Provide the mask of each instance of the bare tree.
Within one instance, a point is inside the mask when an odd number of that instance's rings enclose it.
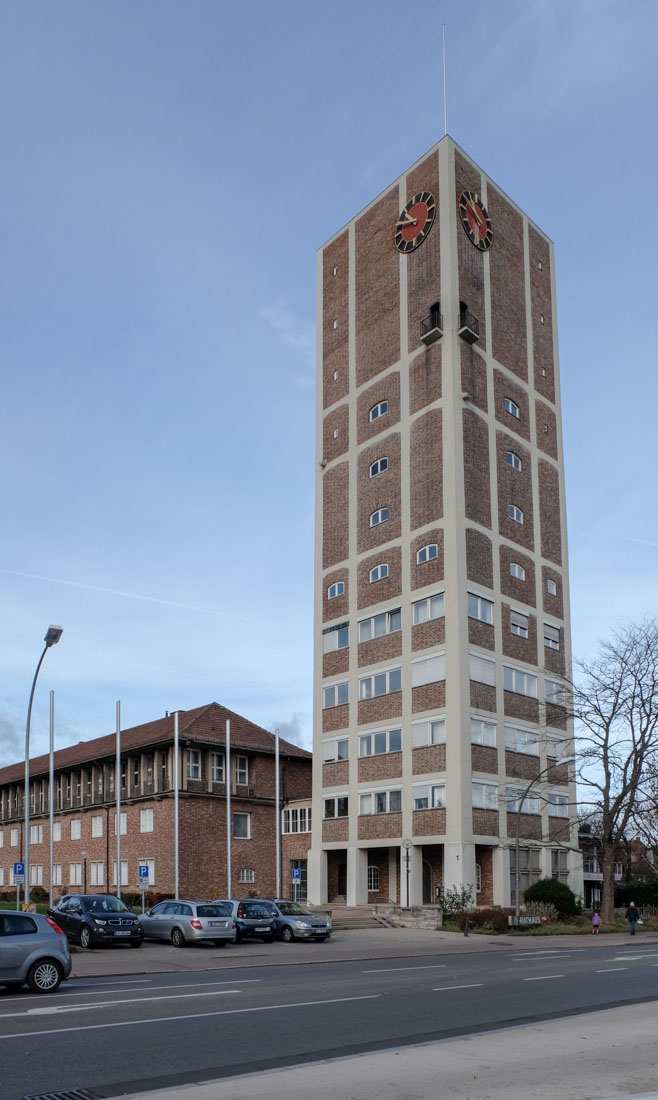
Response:
[[[611,640],[601,643],[598,657],[591,662],[577,662],[577,679],[571,686],[579,759],[579,778],[581,786],[581,812],[593,815],[598,825],[602,874],[602,919],[613,919],[615,850],[633,830],[633,824],[645,801],[645,787],[656,774],[658,748],[655,739],[658,722],[658,622],[654,619],[640,624],[633,624],[614,634]]]

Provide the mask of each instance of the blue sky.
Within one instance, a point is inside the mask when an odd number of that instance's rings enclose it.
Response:
[[[575,653],[589,655],[614,625],[655,612],[658,553],[655,341],[658,6],[651,0],[440,2],[414,7],[391,0],[337,0],[325,6],[302,0],[256,0],[242,6],[220,0],[0,3],[2,178],[0,480],[0,763],[21,758],[27,697],[47,624],[62,624],[65,635],[43,664],[33,718],[33,752],[47,746],[48,690],[54,688],[59,745],[112,731],[117,698],[127,726],[214,699],[307,745],[311,744],[315,249],[443,135],[441,23],[447,24],[448,132],[556,242],[559,323]]]

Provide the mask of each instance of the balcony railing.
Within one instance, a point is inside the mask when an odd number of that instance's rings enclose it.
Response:
[[[470,344],[475,343],[479,338],[479,320],[470,313],[467,309],[462,309],[459,314],[459,324],[458,333],[460,337]]]
[[[421,321],[421,342],[428,346],[440,339],[443,334],[443,317],[439,310],[432,310],[429,316]]]

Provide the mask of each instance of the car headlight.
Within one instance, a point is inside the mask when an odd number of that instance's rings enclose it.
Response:
[[[94,923],[100,925],[106,925],[108,921],[98,918],[94,918]]]
[[[307,929],[311,927],[310,923],[302,920],[300,920],[295,923],[297,923],[297,927]]]

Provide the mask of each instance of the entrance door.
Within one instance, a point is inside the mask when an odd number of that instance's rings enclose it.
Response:
[[[423,904],[432,904],[433,900],[432,889],[432,882],[433,878],[431,866],[427,861],[423,861]]]
[[[347,890],[347,863],[341,863],[338,867],[338,892],[339,896],[346,896]]]

